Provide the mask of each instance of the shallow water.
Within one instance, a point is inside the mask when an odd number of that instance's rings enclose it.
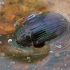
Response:
[[[35,1],[29,0],[30,1],[24,0],[24,2],[22,3],[17,1],[20,1],[18,0],[13,0],[12,3],[9,2],[12,0],[6,0],[4,7],[3,5],[2,8],[0,12],[0,16],[1,14],[0,19],[0,70],[70,70],[70,30],[67,29],[60,37],[56,37],[58,38],[51,40],[53,41],[47,42],[47,43],[44,47],[44,48],[35,49],[35,47],[33,51],[30,49],[29,48],[25,49],[26,50],[22,49],[18,48],[18,47],[16,48],[12,42],[12,34],[15,30],[17,28],[13,26],[13,23],[17,20],[23,17],[24,15],[24,17],[33,12],[40,11],[52,11],[57,12],[61,14],[66,18],[67,18],[68,21],[70,21],[70,9],[69,11],[70,5],[70,1],[68,0],[55,0],[49,1],[51,0],[46,0],[40,1],[42,0],[37,0],[38,2],[38,3],[34,0]],[[38,53],[41,54],[39,57]],[[12,4],[12,5],[7,4],[9,3]],[[29,53],[28,49],[31,51]],[[67,25],[70,26],[70,23]],[[44,52],[44,54],[42,53],[40,52]],[[32,56],[28,55],[31,54]],[[20,12],[19,10],[20,8]],[[33,56],[32,54],[33,52]],[[1,1],[3,0],[0,0]],[[38,52],[35,52],[36,51]],[[25,53],[27,54],[24,54]]]

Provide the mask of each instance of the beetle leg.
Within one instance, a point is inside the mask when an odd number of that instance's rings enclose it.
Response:
[[[45,42],[42,43],[37,45],[38,44],[34,44],[34,47],[39,48],[43,47],[45,44]]]

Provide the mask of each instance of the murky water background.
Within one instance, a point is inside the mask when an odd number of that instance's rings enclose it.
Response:
[[[13,23],[19,19],[20,19],[34,12],[43,11],[41,12],[49,11],[53,11],[61,14],[66,18],[67,18],[68,21],[70,21],[70,9],[69,11],[70,5],[70,1],[68,0],[51,0],[53,1],[49,0],[32,0],[34,1],[30,0],[5,0],[5,2],[2,1],[4,0],[0,0],[1,1],[0,4],[2,4],[2,7],[0,7],[1,8],[0,13],[0,70],[70,70],[70,30],[68,29],[59,37],[58,37],[55,39],[54,39],[44,46],[44,48],[37,49],[33,48],[35,50],[32,50],[28,48],[26,48],[30,50],[28,51],[29,50],[24,50],[20,48],[16,48],[12,42],[12,34],[15,30],[17,28],[13,26]],[[68,23],[69,28],[70,27],[70,23]],[[34,55],[30,57],[29,54]],[[38,53],[41,54],[39,57]]]

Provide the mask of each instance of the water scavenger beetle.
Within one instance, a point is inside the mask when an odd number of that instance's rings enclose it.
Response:
[[[19,25],[18,27],[14,33],[14,37],[15,37],[17,43],[21,45],[26,47],[27,46],[33,46],[37,47],[42,46],[44,45],[45,41],[49,41],[57,37],[63,33],[67,27],[67,25],[68,21],[61,15],[57,13],[51,12],[43,12],[45,13],[40,12],[39,13],[35,13],[28,16],[27,16],[25,21],[22,20],[20,27]],[[15,22],[14,25],[15,26],[19,23],[17,22]]]

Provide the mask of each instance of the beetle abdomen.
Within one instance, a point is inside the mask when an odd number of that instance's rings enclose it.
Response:
[[[16,39],[18,39],[17,42],[21,43],[22,41],[23,45],[25,43],[29,44],[28,45],[32,43],[37,45],[49,40],[49,41],[57,37],[62,34],[65,30],[67,26],[67,22],[68,23],[66,19],[62,16],[59,14],[51,12],[47,13],[42,13],[38,15],[37,15],[23,23],[20,28],[16,31]],[[28,43],[28,38],[26,37],[29,37],[29,41]],[[19,32],[20,29],[21,32]]]
[[[34,23],[34,25],[30,25],[33,26],[34,26],[34,28],[31,30],[32,34],[32,40],[35,44],[39,44],[45,41],[48,41],[49,39],[49,41],[53,39],[61,34],[62,34],[62,32],[66,29],[67,25],[67,20],[60,15],[59,14],[50,12],[50,13],[47,14],[47,13],[40,14],[42,15],[40,16],[39,17],[38,23],[36,20],[37,24],[36,22],[36,28]],[[35,21],[33,22],[35,23]],[[37,25],[38,25],[38,26],[37,27]]]

